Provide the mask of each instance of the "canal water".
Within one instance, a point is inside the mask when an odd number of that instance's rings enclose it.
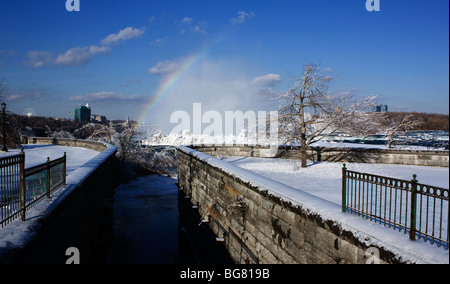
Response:
[[[114,195],[114,220],[112,250],[110,258],[110,263],[125,264],[199,264],[210,261],[199,253],[201,249],[195,247],[195,243],[213,243],[211,234],[202,232],[206,228],[193,229],[201,234],[194,236],[188,233],[187,227],[196,227],[182,222],[180,218],[180,206],[176,179],[158,175],[151,175],[140,177],[116,188]],[[223,247],[217,243],[208,247],[208,251],[214,255],[224,255],[217,262],[226,263],[231,262]],[[194,211],[186,214],[191,215],[189,219],[198,221]],[[186,213],[186,208],[181,210]]]

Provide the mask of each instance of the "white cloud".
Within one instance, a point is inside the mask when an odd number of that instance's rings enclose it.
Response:
[[[165,60],[167,61],[163,61],[159,62],[154,66],[149,69],[149,73],[151,74],[155,74],[155,75],[171,73],[175,72],[179,68],[180,64],[176,62]]]
[[[265,75],[254,78],[251,82],[252,85],[260,87],[269,87],[279,83],[282,81],[281,75],[277,74],[268,74],[266,75]]]
[[[160,38],[156,39],[153,41],[149,43],[149,45],[154,46],[160,46],[162,45],[167,41],[168,37],[163,37],[165,38]]]
[[[191,24],[193,19],[188,17],[184,17],[182,21],[183,24]]]
[[[325,72],[333,72],[333,69],[330,67],[325,67],[320,69],[322,70],[320,71]]]
[[[69,101],[77,102],[110,103],[125,103],[123,102],[131,103],[135,102],[137,103],[142,101],[142,96],[138,95],[126,95],[118,93],[112,92],[98,92],[96,93],[88,94],[81,96],[77,96],[69,97]]]
[[[238,11],[238,15],[236,18],[232,18],[230,21],[232,25],[235,25],[244,23],[249,19],[254,17],[255,15],[255,13],[253,12],[247,13],[249,12],[242,11]]]
[[[115,34],[111,34],[106,37],[106,38],[102,40],[101,44],[106,45],[117,43],[117,42],[132,39],[141,37],[143,35],[144,31],[143,29],[138,29],[130,27],[127,27],[127,28],[120,30],[119,33]]]
[[[4,50],[0,49],[0,55],[13,56],[17,55],[16,54],[16,51],[12,50]]]
[[[35,89],[23,89],[16,92],[6,95],[6,100],[12,102],[22,101],[39,100],[44,99],[49,96],[45,90]]]
[[[96,55],[109,53],[111,49],[108,47],[95,46],[94,45],[87,47],[78,47],[70,49],[65,53],[57,57],[54,64],[69,66],[80,65],[84,64],[89,61],[90,58]]]
[[[42,51],[29,51],[26,56],[27,59],[23,62],[24,65],[31,66],[35,68],[42,67],[42,66],[50,64],[52,61],[52,55],[50,52]]]
[[[200,21],[195,24],[194,23],[193,18],[186,17],[181,20],[182,27],[183,26],[180,32],[182,34],[183,34],[187,32],[196,33],[206,33],[206,28],[207,22],[205,21]]]
[[[140,81],[142,80],[133,78],[131,79],[130,79],[127,81],[121,84],[123,86],[128,86],[132,84],[138,84],[142,82]]]

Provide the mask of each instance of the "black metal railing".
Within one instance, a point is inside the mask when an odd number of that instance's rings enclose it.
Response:
[[[17,155],[0,158],[0,226],[3,227],[21,215],[22,222],[26,220],[26,211],[32,207],[38,201],[46,196],[50,199],[50,193],[61,186],[65,185],[66,181],[66,153],[60,158],[52,161],[48,158],[46,163],[25,169],[25,154],[23,151]]]
[[[410,240],[422,239],[438,245],[448,249],[449,241],[449,190],[442,188],[418,183],[416,174],[411,181],[347,170],[345,163],[342,172],[342,212],[350,212],[392,228],[409,234]]]

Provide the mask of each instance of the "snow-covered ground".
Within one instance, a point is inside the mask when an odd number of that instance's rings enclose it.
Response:
[[[24,150],[25,154],[25,168],[27,168],[44,163],[46,162],[48,157],[52,160],[57,159],[61,157],[66,153],[67,157],[67,173],[68,175],[88,161],[90,160],[99,154],[99,152],[92,150],[84,148],[78,147],[74,147],[51,145],[23,145]],[[21,149],[11,149],[6,152],[0,152],[0,158],[2,157],[19,154]]]
[[[332,163],[326,162],[314,163],[310,162],[307,168],[299,167],[301,161],[247,157],[222,157],[221,160],[228,163],[270,179],[290,187],[285,187],[275,184],[270,185],[263,181],[257,182],[268,187],[274,194],[298,203],[309,209],[316,211],[324,217],[333,219],[349,227],[358,235],[369,234],[363,239],[371,239],[368,243],[375,243],[390,247],[395,251],[399,247],[414,256],[419,263],[423,261],[434,263],[449,263],[449,251],[431,244],[420,241],[413,242],[409,240],[407,235],[348,213],[340,213],[342,194],[342,163]],[[380,164],[347,163],[347,170],[361,172],[407,180],[411,180],[413,174],[417,174],[420,183],[449,189],[449,168]],[[447,221],[446,217],[442,226],[446,228]],[[319,197],[315,200],[308,196]],[[252,178],[255,182],[259,178]],[[353,219],[358,217],[360,220]]]
[[[307,168],[300,168],[300,161],[287,160],[285,159],[245,157],[224,157],[222,160],[288,185],[310,194],[324,199],[340,205],[341,203],[342,171],[343,163],[336,163],[324,162],[314,163],[310,162]],[[430,167],[402,165],[380,164],[346,163],[347,169],[352,171],[361,172],[407,180],[412,180],[412,175],[416,173],[419,183],[432,185],[444,188],[449,188],[449,168]]]

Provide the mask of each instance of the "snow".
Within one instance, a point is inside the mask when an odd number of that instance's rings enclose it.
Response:
[[[99,152],[92,150],[84,148],[78,147],[74,147],[51,145],[23,145],[24,150],[25,154],[25,168],[29,168],[46,162],[48,157],[52,160],[61,158],[66,151],[67,159],[67,174],[71,173],[81,166],[86,162],[90,160],[99,154]],[[15,155],[20,153],[20,149],[13,149],[6,152],[0,152],[0,158],[6,156]]]
[[[325,220],[331,220],[340,225],[342,229],[350,231],[362,242],[369,246],[374,245],[385,248],[402,257],[404,261],[415,263],[449,263],[449,251],[431,244],[420,241],[410,241],[408,235],[369,221],[355,215],[341,212],[341,177],[342,163],[318,163],[311,165],[306,169],[294,170],[294,163],[288,160],[242,157],[227,157],[222,160],[180,145],[180,150],[223,170],[232,176],[256,187],[261,191],[266,191],[290,203],[294,206],[300,206],[311,214],[319,215]],[[349,164],[347,169],[357,171],[370,172],[376,174],[386,174],[400,178],[411,179],[412,173],[418,173],[420,182],[448,188],[448,168],[435,168],[408,166],[372,164]]]
[[[39,220],[50,214],[59,203],[63,200],[85,180],[99,165],[116,151],[115,147],[106,143],[107,149],[102,152],[98,152],[93,150],[77,147],[73,147],[52,145],[23,145],[25,154],[25,168],[46,162],[49,156],[51,160],[62,157],[66,151],[67,157],[67,169],[66,186],[60,188],[51,193],[51,198],[47,199],[46,198],[39,202],[26,213],[27,220],[23,223],[19,218],[6,225],[4,228],[0,228],[0,256],[12,249],[23,247],[33,236],[34,228],[39,226]],[[18,154],[20,150],[14,149],[7,152],[1,152],[0,157],[8,156]]]
[[[327,200],[337,204],[341,204],[341,197],[342,171],[343,163],[320,162],[318,163],[308,162],[308,168],[300,168],[300,161],[296,161],[283,159],[272,159],[249,157],[226,157],[221,159],[232,164],[296,188],[313,195]],[[413,179],[412,175],[416,173],[419,183],[432,185],[444,188],[449,188],[449,168],[445,168],[418,166],[383,164],[353,163],[346,163],[347,170],[372,174],[376,175],[392,177],[405,180],[409,180]]]

